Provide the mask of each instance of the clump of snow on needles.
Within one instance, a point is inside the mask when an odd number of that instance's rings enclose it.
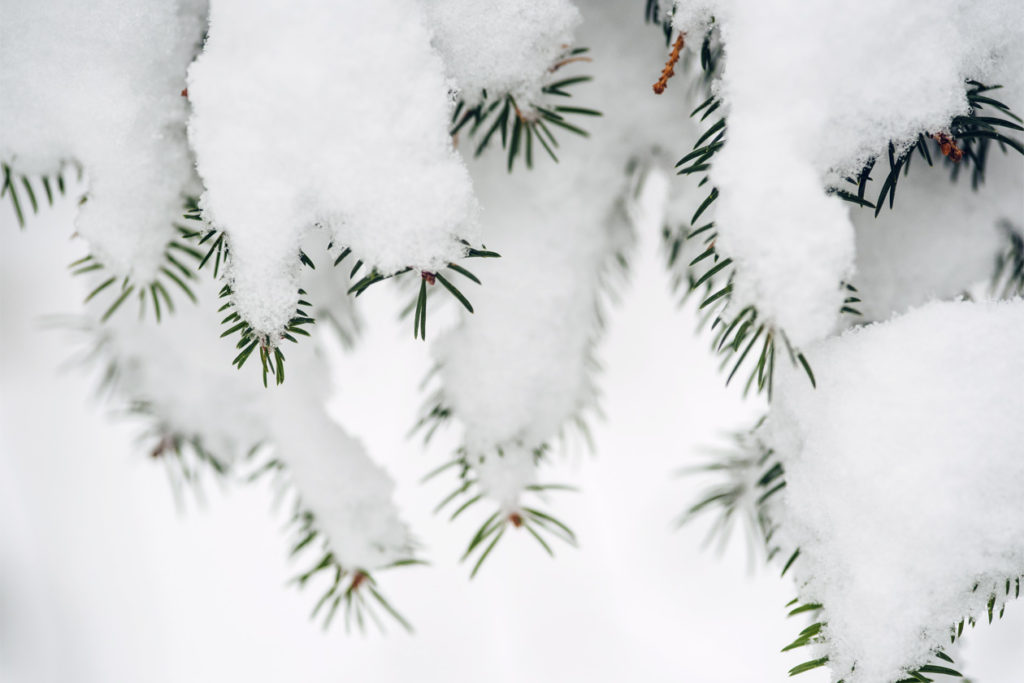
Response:
[[[201,203],[205,219],[228,233],[231,246],[231,278],[239,313],[261,333],[279,332],[295,309],[299,244],[303,232],[316,223],[331,229],[336,243],[351,248],[358,259],[386,274],[407,267],[432,270],[464,254],[459,238],[475,241],[475,207],[469,177],[447,134],[452,105],[441,59],[432,48],[423,10],[415,0],[325,3],[314,0],[251,3],[240,0],[213,0],[206,49],[189,70],[189,95],[194,107],[189,132],[206,190]]]
[[[331,551],[344,568],[365,570],[377,569],[413,556],[414,544],[408,528],[401,519],[393,499],[395,484],[387,472],[370,458],[361,442],[342,429],[324,410],[327,389],[322,361],[296,354],[301,360],[291,365],[289,381],[273,391],[269,421],[276,455],[287,465],[290,477],[298,493],[301,506],[314,514],[316,527],[328,538]]]
[[[98,357],[115,369],[115,402],[151,418],[157,434],[196,440],[224,466],[238,464],[256,444],[270,448],[271,457],[283,463],[301,509],[314,515],[316,528],[325,535],[331,552],[345,568],[372,570],[412,556],[412,538],[393,501],[394,483],[385,470],[372,460],[362,443],[334,421],[325,408],[329,373],[318,347],[321,335],[288,351],[288,382],[269,391],[229,365],[234,350],[218,340],[220,316],[211,305],[217,299],[213,281],[198,291],[206,305],[182,307],[161,322],[120,315],[102,325],[92,324],[101,353]]]
[[[185,138],[187,103],[181,95],[189,62],[198,48],[204,26],[205,4],[202,0],[99,0],[87,3],[53,0],[4,3],[0,34],[0,157],[22,175],[55,174],[66,161],[81,164],[88,177],[87,199],[76,219],[77,232],[88,240],[94,256],[117,275],[131,275],[143,282],[151,281],[163,261],[164,248],[176,233],[173,223],[182,216],[185,193],[193,181],[192,162]]]
[[[535,150],[534,168],[508,173],[500,149],[489,150],[469,164],[481,205],[485,242],[503,257],[469,265],[484,283],[473,295],[475,311],[434,343],[445,404],[464,429],[463,443],[475,467],[477,455],[486,454],[485,466],[478,468],[483,488],[505,505],[532,480],[528,475],[536,462],[532,452],[597,412],[599,365],[596,348],[603,332],[602,310],[632,244],[633,223],[626,209],[635,199],[640,175],[659,163],[657,150],[666,135],[679,140],[689,132],[681,88],[656,97],[649,88],[649,67],[664,62],[664,47],[630,4],[589,0],[579,3],[585,16],[579,35],[580,43],[593,46],[593,62],[566,67],[558,76],[593,75],[593,80],[575,89],[571,104],[595,108],[604,114],[581,123],[591,136],[559,135],[558,164]]]
[[[425,4],[434,32],[434,43],[444,59],[448,74],[453,78],[464,99],[470,102],[480,99],[484,90],[493,95],[513,94],[520,106],[534,104],[545,79],[558,58],[572,42],[572,35],[581,18],[578,9],[568,0],[505,0],[493,3],[480,2],[476,0],[434,0]]]
[[[1019,343],[1024,336],[1024,300],[1004,302],[935,302],[887,322],[856,329],[806,349],[819,383],[814,390],[798,370],[779,368],[775,396],[766,436],[783,461],[786,476],[780,528],[802,552],[794,565],[803,601],[824,604],[830,662],[834,675],[853,683],[897,680],[901,672],[924,664],[936,649],[949,644],[950,627],[964,617],[983,613],[990,594],[1004,599],[1005,580],[1024,574],[1024,396],[1021,390],[1024,362]]]
[[[676,27],[691,34],[695,43],[712,14],[725,48],[725,64],[719,88],[728,110],[728,137],[709,173],[720,193],[716,216],[722,250],[737,261],[736,297],[755,303],[799,345],[824,337],[832,328],[843,298],[838,283],[852,273],[854,233],[842,199],[825,195],[825,187],[858,168],[871,156],[885,153],[889,141],[910,141],[920,132],[946,131],[952,116],[966,113],[965,79],[987,80],[1011,46],[1024,38],[1024,5],[1015,1],[918,0],[896,3],[879,0],[852,3],[835,0],[809,3],[775,0],[753,3],[736,0],[677,3]]]

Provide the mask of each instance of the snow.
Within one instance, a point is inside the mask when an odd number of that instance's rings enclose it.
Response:
[[[482,209],[484,242],[503,258],[468,264],[484,283],[471,296],[476,313],[464,316],[457,326],[434,342],[444,400],[463,429],[463,444],[472,456],[494,453],[498,448],[526,453],[556,438],[578,418],[589,418],[597,410],[597,345],[602,333],[600,310],[615,283],[618,257],[628,255],[633,237],[628,208],[636,195],[638,175],[665,162],[657,147],[667,137],[681,138],[688,129],[679,90],[655,97],[649,83],[664,61],[663,50],[652,29],[638,21],[633,7],[581,2],[586,21],[580,29],[579,44],[594,45],[593,61],[577,72],[595,77],[593,82],[579,85],[573,99],[603,112],[604,116],[586,121],[591,138],[560,135],[559,163],[538,163],[528,172],[508,174],[501,162],[486,154],[469,165]],[[516,485],[530,482],[523,472],[529,458],[493,459],[492,481],[505,463],[509,485],[491,485],[507,501]]]
[[[573,31],[581,20],[579,12],[569,0],[508,0],[498,3],[486,3],[475,0],[433,0],[425,4],[434,34],[434,44],[444,60],[447,72],[454,81],[464,99],[472,105],[486,91],[492,96],[511,94],[521,106],[529,106],[537,101],[545,79],[558,58],[572,42]]]
[[[114,406],[118,409],[141,405],[157,435],[199,440],[205,450],[225,466],[239,466],[254,446],[270,447],[262,450],[285,465],[292,492],[302,509],[314,513],[314,526],[327,538],[328,548],[345,569],[371,570],[411,556],[412,540],[392,499],[394,485],[388,474],[374,462],[361,443],[329,416],[326,407],[329,390],[325,380],[328,365],[320,354],[321,335],[287,350],[287,383],[267,391],[254,376],[259,370],[247,366],[240,371],[230,364],[236,350],[219,337],[220,328],[215,283],[209,281],[198,292],[200,306],[183,305],[159,322],[127,316],[112,317],[105,325],[89,324],[86,331],[101,345],[96,356],[101,369],[112,363],[117,369]],[[302,284],[326,298],[345,297],[344,292],[332,292],[328,282],[309,271]]]
[[[386,566],[396,561],[413,557],[413,543],[408,529],[401,519],[393,500],[394,482],[386,472],[370,458],[361,442],[351,436],[327,415],[324,409],[328,391],[323,365],[308,357],[297,362],[290,357],[290,381],[274,390],[269,421],[275,445],[275,456],[285,463],[302,507],[313,512],[315,519],[314,526],[328,537],[329,548],[344,569],[368,571]]]
[[[803,601],[824,604],[832,674],[854,683],[896,680],[902,670],[923,665],[935,649],[949,644],[949,627],[968,615],[980,616],[993,589],[1002,600],[1005,580],[1024,573],[1024,398],[1021,392],[1024,363],[1019,341],[1024,333],[1024,302],[946,302],[929,304],[886,322],[867,326],[809,347],[806,352],[819,382],[815,391],[797,371],[780,369],[766,437],[783,462],[786,477],[780,525],[787,539],[802,550],[794,566]]]
[[[712,13],[725,47],[725,64],[719,87],[728,109],[728,140],[710,169],[711,182],[720,190],[716,215],[721,249],[737,261],[736,299],[753,302],[799,346],[826,336],[833,328],[842,297],[838,284],[853,272],[855,234],[841,199],[824,195],[824,187],[860,167],[868,157],[883,153],[889,140],[907,141],[922,131],[944,131],[952,116],[966,113],[965,78],[987,81],[1000,66],[1001,59],[1021,38],[1024,8],[1019,2],[993,0],[984,5],[956,0],[891,3],[883,1],[799,3],[783,0],[754,3],[725,0],[696,4],[677,2],[676,27],[695,36]]]
[[[5,3],[0,38],[0,158],[22,174],[55,174],[65,162],[75,161],[85,168],[89,181],[87,199],[74,222],[78,233],[87,239],[93,254],[117,275],[131,275],[144,284],[153,279],[162,260],[165,244],[176,235],[172,223],[182,215],[184,196],[192,184],[191,159],[184,136],[187,106],[182,94],[187,66],[197,49],[204,23],[203,0],[151,1],[99,0],[85,5],[67,0],[46,1]]]
[[[440,57],[433,51],[423,11],[415,0],[381,0],[370,3],[325,3],[314,0],[251,3],[238,0],[215,0],[211,5],[210,31],[205,50],[189,70],[189,98],[194,107],[188,130],[206,190],[201,201],[204,218],[227,233],[231,242],[230,278],[238,311],[259,333],[278,334],[293,313],[297,299],[298,246],[304,232],[316,223],[330,229],[337,244],[350,247],[359,259],[386,274],[408,267],[432,270],[463,255],[460,238],[476,243],[475,205],[467,171],[452,148],[447,129],[452,107]]]
[[[269,436],[264,417],[266,411],[265,398],[251,376],[240,372],[230,364],[236,350],[219,338],[219,318],[214,305],[217,295],[206,286],[200,293],[202,305],[196,307],[183,300],[173,315],[165,315],[160,323],[133,315],[115,316],[104,325],[88,324],[89,332],[100,345],[98,358],[102,364],[113,364],[118,375],[113,386],[117,404],[145,406],[143,413],[152,417],[161,434],[200,440],[204,449],[222,464],[231,465]],[[97,318],[103,307],[94,306]]]

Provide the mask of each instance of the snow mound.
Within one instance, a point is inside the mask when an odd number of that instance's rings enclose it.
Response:
[[[432,270],[463,255],[459,238],[475,241],[475,205],[469,178],[446,133],[453,106],[440,57],[433,51],[423,11],[415,0],[325,3],[314,0],[251,3],[239,0],[215,0],[211,7],[210,34],[204,51],[189,70],[189,97],[195,107],[188,129],[206,191],[201,202],[204,218],[227,233],[231,242],[231,279],[239,314],[265,335],[281,331],[294,312],[298,285],[298,249],[303,233],[317,223],[331,230],[336,243],[351,248],[357,257],[386,274],[408,267]]]
[[[1024,575],[1024,394],[1024,355],[1019,352],[1024,333],[1024,300],[994,303],[948,302],[930,304],[889,321],[858,329],[809,347],[806,353],[819,381],[814,390],[798,370],[780,370],[766,436],[784,463],[786,478],[780,526],[802,553],[794,566],[803,600],[825,605],[831,665],[835,674],[852,683],[896,680],[901,671],[924,664],[933,650],[949,643],[950,627],[966,615],[980,615],[994,590],[1002,600],[1006,579]]]
[[[777,0],[753,3],[736,0],[719,0],[699,3],[677,2],[676,27],[697,36],[712,14],[725,46],[725,64],[719,87],[728,109],[728,140],[710,169],[711,180],[720,191],[716,215],[721,249],[738,263],[735,297],[756,303],[799,347],[829,334],[843,299],[838,284],[852,273],[855,234],[842,199],[825,195],[825,187],[862,166],[868,157],[886,152],[888,141],[909,141],[922,131],[946,131],[953,116],[967,113],[965,78],[987,81],[1001,67],[1000,62],[1024,36],[1024,4],[1010,0],[994,0],[980,4],[963,0],[915,0],[897,3],[875,0],[853,3],[830,0],[808,4]]]

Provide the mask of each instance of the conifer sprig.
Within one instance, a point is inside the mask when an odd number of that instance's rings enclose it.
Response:
[[[1006,238],[1007,246],[997,255],[995,267],[990,287],[991,294],[999,298],[1006,299],[1016,296],[1024,296],[1024,232],[1019,228],[1015,228],[1009,221],[1003,220],[999,226]]]
[[[106,267],[98,258],[90,254],[69,264],[72,275],[98,274],[101,278],[85,298],[84,303],[103,297],[109,298],[111,302],[101,317],[101,322],[108,321],[134,294],[138,302],[139,318],[144,317],[148,307],[152,308],[155,319],[158,323],[165,313],[174,313],[175,304],[170,292],[179,290],[194,304],[199,302],[192,288],[197,278],[194,263],[199,261],[202,254],[189,243],[191,232],[180,226],[176,226],[179,234],[167,244],[164,253],[164,261],[151,283],[138,284],[130,276],[120,277],[109,274],[102,278]]]
[[[483,283],[478,277],[463,266],[450,261],[443,269],[436,271],[419,270],[420,282],[416,298],[403,314],[410,311],[414,312],[413,324],[414,328],[414,338],[426,339],[426,325],[429,288],[439,284],[470,313],[474,312],[473,306],[456,283],[457,279],[452,274],[465,278],[478,285]],[[396,279],[413,272],[417,269],[409,267],[388,275],[383,275],[375,269],[365,275],[351,286],[348,292],[358,297],[373,285],[392,278]],[[465,250],[462,258],[500,258],[500,254],[482,247],[478,250],[465,241],[461,240]],[[334,262],[335,266],[339,266],[352,251],[345,248]],[[350,277],[355,277],[363,266],[363,262],[359,259],[350,272]],[[448,278],[442,271],[450,271]]]
[[[30,210],[32,214],[38,214],[43,205],[42,200],[45,199],[46,205],[52,207],[58,198],[66,194],[66,186],[63,168],[52,175],[41,175],[36,183],[41,187],[41,191],[36,187],[28,176],[15,173],[10,165],[3,163],[0,167],[3,176],[0,188],[0,199],[8,197],[20,228],[24,228],[26,224],[26,210]],[[81,168],[77,166],[79,181],[81,178]]]
[[[512,171],[517,159],[522,156],[527,168],[533,168],[535,140],[553,161],[559,161],[555,151],[559,146],[555,133],[559,129],[584,137],[589,137],[589,133],[574,122],[580,117],[600,117],[602,113],[591,108],[553,104],[556,98],[570,98],[572,87],[592,80],[591,76],[573,76],[550,82],[542,87],[543,104],[535,103],[528,107],[521,107],[513,95],[495,96],[483,91],[479,102],[471,106],[460,99],[453,114],[450,132],[453,137],[464,131],[474,140],[483,131],[474,151],[474,156],[480,156],[496,135],[500,136],[502,149],[506,150],[508,172]],[[589,48],[574,48],[563,55],[550,69],[552,74],[567,65],[590,60],[585,56]]]
[[[511,508],[500,506],[478,527],[462,556],[461,561],[474,560],[470,578],[475,577],[509,528],[525,530],[542,548],[549,556],[554,557],[551,540],[560,540],[574,547],[578,543],[574,532],[564,523],[535,505],[519,503]],[[451,509],[450,521],[454,521],[465,512],[486,499],[487,495],[476,478],[470,456],[464,448],[459,448],[455,457],[426,475],[422,481],[428,481],[444,472],[454,469],[458,472],[457,487],[440,501],[434,510],[435,514]],[[533,484],[525,487],[523,494],[542,495],[550,491],[575,491],[574,487],[561,484]],[[543,446],[534,450],[532,454],[536,465],[545,455],[547,448]],[[494,453],[486,456],[478,456],[482,462],[484,457],[504,457],[504,453],[499,446]]]
[[[664,35],[666,47],[671,44],[671,37],[673,32],[672,19],[675,9],[674,4],[669,10],[663,14],[660,0],[645,0],[645,9],[644,14],[645,22],[651,24],[658,26]]]
[[[316,323],[303,307],[311,307],[311,303],[301,298],[307,293],[302,289],[298,290],[299,299],[295,311],[282,332],[278,336],[257,331],[234,310],[234,304],[231,298],[233,291],[230,285],[224,285],[220,292],[220,297],[228,300],[217,310],[221,313],[228,311],[228,315],[220,323],[227,328],[221,335],[222,338],[238,334],[239,338],[236,344],[237,354],[231,363],[240,370],[252,354],[257,351],[261,362],[263,386],[268,387],[268,376],[274,376],[277,386],[285,381],[285,356],[280,343],[285,340],[298,344],[296,335],[311,336],[304,326]]]
[[[372,573],[363,569],[350,569],[342,566],[335,554],[329,549],[327,540],[317,527],[315,517],[309,510],[297,509],[291,520],[295,540],[289,554],[295,556],[307,548],[321,547],[314,555],[318,559],[311,567],[294,578],[293,583],[302,589],[315,577],[328,576],[328,586],[315,605],[311,614],[312,619],[321,619],[325,630],[330,626],[338,612],[342,611],[346,632],[350,632],[353,626],[364,632],[371,620],[382,633],[386,632],[383,615],[397,623],[408,632],[414,631],[412,625],[382,594]],[[390,563],[384,569],[425,563],[419,559],[407,558]]]
[[[310,616],[313,620],[320,619],[326,631],[340,611],[343,616],[346,632],[351,632],[353,625],[363,633],[371,621],[382,633],[386,633],[384,617],[397,623],[410,633],[414,630],[410,622],[382,595],[372,571],[344,566],[330,546],[330,540],[318,525],[315,514],[305,507],[301,498],[295,494],[292,516],[288,520],[288,530],[292,539],[289,556],[295,558],[301,555],[313,559],[306,570],[294,576],[290,582],[301,590],[314,583],[327,581],[326,588],[315,604]],[[278,458],[269,458],[247,477],[250,482],[270,476],[283,495],[291,488],[286,475],[287,467]],[[424,561],[414,558],[410,547],[410,556],[393,562],[378,569],[383,570],[392,568],[426,564]]]
[[[984,181],[987,162],[994,144],[1005,154],[1012,150],[1024,155],[1024,142],[1006,132],[1024,132],[1021,119],[1005,104],[992,95],[993,91],[1000,89],[1001,85],[989,86],[968,79],[967,99],[969,107],[968,114],[955,117],[951,120],[949,130],[932,133],[920,132],[913,143],[903,149],[890,140],[885,158],[889,168],[873,202],[865,197],[867,185],[878,165],[878,158],[871,158],[856,176],[845,178],[849,188],[832,188],[834,194],[849,202],[873,210],[876,218],[885,206],[893,209],[897,186],[901,175],[908,175],[915,152],[930,167],[942,156],[949,168],[951,180],[956,181],[965,169],[970,169],[972,189],[977,190]]]

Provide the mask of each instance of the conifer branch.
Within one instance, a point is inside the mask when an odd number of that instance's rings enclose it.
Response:
[[[573,546],[577,544],[576,535],[566,524],[534,505],[528,505],[520,502],[511,507],[500,506],[480,524],[461,557],[461,561],[474,560],[470,578],[474,578],[506,532],[508,528],[523,529],[535,540],[550,557],[554,556],[551,540],[559,540]],[[459,448],[454,458],[426,475],[423,481],[428,481],[448,470],[455,469],[458,475],[456,488],[443,498],[434,510],[435,514],[451,509],[450,522],[488,497],[488,492],[481,488],[479,480],[475,477],[472,459],[464,448]],[[549,491],[563,490],[572,491],[574,487],[561,484],[532,484],[525,487],[523,494],[542,495]],[[532,452],[535,466],[546,456],[547,446],[540,446]],[[498,446],[492,454],[475,456],[481,462],[488,457],[504,457],[503,449]]]
[[[600,117],[602,113],[591,108],[553,104],[556,98],[573,96],[570,90],[573,86],[592,80],[590,76],[574,76],[545,84],[540,91],[544,102],[533,103],[527,108],[521,107],[510,93],[498,97],[482,91],[479,103],[470,106],[460,99],[453,114],[450,133],[457,141],[460,131],[467,130],[469,138],[475,138],[480,131],[484,131],[474,151],[474,156],[480,156],[495,136],[500,133],[501,147],[507,151],[507,171],[512,171],[517,159],[522,155],[527,168],[532,168],[535,139],[553,161],[559,161],[555,151],[559,146],[555,133],[559,128],[587,138],[589,133],[572,121],[579,117]],[[585,55],[589,48],[574,48],[559,58],[548,72],[553,73],[564,66],[590,60]]]
[[[665,91],[668,82],[675,72],[675,67],[680,58],[681,52],[685,45],[685,33],[680,33],[674,43],[667,61],[658,80],[654,84],[652,88],[655,93],[660,95]]]
[[[26,211],[30,210],[34,216],[44,207],[43,200],[46,206],[52,207],[57,199],[67,193],[63,167],[51,175],[41,175],[35,184],[28,176],[16,173],[9,164],[3,162],[0,166],[2,173],[2,185],[0,185],[0,199],[7,198],[10,202],[20,229],[26,227]],[[81,180],[82,168],[75,165],[79,181]]]

